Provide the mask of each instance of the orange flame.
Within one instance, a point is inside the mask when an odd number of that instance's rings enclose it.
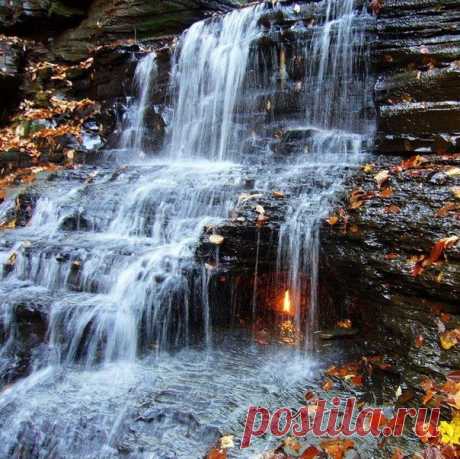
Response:
[[[283,312],[289,313],[291,310],[291,302],[290,297],[289,290],[286,290],[284,295],[283,308]]]

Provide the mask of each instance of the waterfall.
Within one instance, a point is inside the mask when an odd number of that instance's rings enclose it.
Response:
[[[0,256],[4,266],[0,283],[0,376],[2,383],[16,382],[0,394],[0,456],[18,458],[79,457],[201,457],[223,432],[241,429],[241,418],[248,402],[293,405],[303,387],[310,366],[294,360],[289,348],[260,353],[238,336],[220,340],[224,334],[214,323],[215,308],[209,291],[224,256],[215,248],[215,266],[203,266],[196,260],[196,248],[211,230],[227,220],[245,187],[247,173],[254,177],[254,189],[271,195],[273,190],[285,190],[290,200],[279,232],[276,291],[290,290],[298,328],[302,327],[308,347],[317,321],[319,237],[318,222],[325,216],[350,167],[359,164],[365,139],[372,131],[372,121],[365,111],[368,88],[363,27],[351,0],[326,0],[306,4],[318,22],[306,24],[293,5],[267,4],[252,6],[196,23],[180,37],[173,59],[167,110],[172,113],[163,150],[153,158],[148,124],[159,63],[154,52],[139,61],[135,74],[135,96],[126,113],[117,164],[64,169],[55,179],[40,181],[32,191],[39,197],[30,225],[3,233]],[[254,323],[264,309],[258,289],[264,285],[263,232],[258,229],[248,308]],[[301,137],[284,157],[278,151],[283,135]],[[295,59],[305,63],[301,77],[293,76],[292,65]],[[0,217],[16,204],[13,199],[0,207]],[[280,18],[289,25],[280,27]]]
[[[121,138],[121,149],[131,151],[141,155],[150,149],[147,141],[146,143],[146,137],[148,133],[145,124],[146,118],[149,113],[151,88],[157,73],[156,53],[154,51],[149,53],[137,64],[134,77],[134,82],[135,102],[126,113],[127,116],[126,125]]]
[[[169,150],[169,155],[174,158],[193,157],[203,157],[216,160],[235,159],[241,140],[239,129],[234,119],[236,105],[246,73],[247,62],[250,54],[250,46],[260,33],[257,21],[262,11],[261,6],[233,12],[216,21],[195,23],[185,34],[175,56],[173,68],[172,84],[175,95],[174,116],[172,122]]]
[[[299,329],[304,321],[305,346],[310,350],[313,345],[313,335],[318,326],[318,308],[319,222],[326,217],[334,198],[337,194],[349,169],[362,161],[363,143],[373,133],[373,115],[366,111],[367,99],[371,86],[368,74],[364,28],[359,24],[367,16],[354,11],[354,0],[327,0],[324,21],[315,25],[310,44],[304,51],[306,67],[303,97],[306,112],[304,130],[306,158],[301,158],[296,165],[310,170],[314,169],[315,181],[320,184],[320,188],[307,189],[291,202],[285,223],[281,226],[278,253],[278,269],[287,272],[287,281],[282,281],[291,293],[296,309],[296,322]],[[301,318],[303,306],[308,310]]]

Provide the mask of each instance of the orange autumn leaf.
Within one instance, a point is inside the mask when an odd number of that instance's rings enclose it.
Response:
[[[295,438],[291,437],[288,437],[283,440],[283,442],[284,446],[288,448],[297,453],[301,450],[302,446],[301,445]]]
[[[388,198],[392,197],[394,193],[393,188],[389,187],[385,187],[379,194],[379,197],[384,198]]]
[[[214,448],[210,450],[207,456],[207,459],[227,459],[227,454],[225,449],[222,449]]]
[[[322,389],[325,391],[330,391],[334,387],[334,383],[329,379],[327,379],[323,382],[322,387]]]
[[[451,236],[451,237],[444,238],[436,242],[433,247],[430,255],[430,259],[433,263],[439,260],[443,254],[445,250],[457,244],[459,240],[459,237],[455,236]]]
[[[426,267],[430,266],[438,261],[443,255],[446,250],[451,247],[457,244],[459,240],[459,236],[449,236],[451,237],[444,238],[436,242],[433,246],[429,255],[421,256],[417,261],[411,272],[412,276],[416,277],[422,273]]]
[[[425,405],[430,401],[432,400],[435,393],[432,389],[428,390],[422,398],[422,404]]]
[[[374,194],[373,192],[366,192],[361,189],[357,189],[352,191],[350,195],[349,200],[350,209],[357,209],[361,207],[364,203],[366,201],[375,195]]]
[[[347,439],[345,440],[330,440],[324,441],[320,443],[321,448],[333,459],[343,459],[345,455],[348,450],[354,447],[354,441]]]
[[[447,313],[441,313],[440,316],[440,320],[445,323],[448,323],[451,319],[451,315]]]
[[[347,319],[339,321],[336,325],[338,328],[347,329],[353,328],[352,327],[352,323],[350,319]]]
[[[363,386],[363,376],[359,375],[355,375],[357,376],[353,376],[350,380],[353,385],[358,386]]]
[[[399,448],[396,448],[391,457],[391,459],[404,459],[404,455],[403,454]]]
[[[415,168],[428,161],[425,157],[418,155],[416,155],[406,160],[401,162],[399,165],[394,167],[393,170],[396,172],[401,172],[410,169]]]
[[[393,204],[389,205],[384,208],[384,212],[390,214],[397,214],[401,212],[401,208]]]
[[[326,219],[326,221],[329,225],[333,226],[337,224],[339,220],[337,216],[335,215],[333,215]]]
[[[448,215],[449,213],[450,212],[457,209],[457,204],[456,204],[452,202],[447,202],[445,205],[438,209],[436,213],[436,217],[444,217]]]
[[[320,457],[321,453],[321,450],[312,445],[313,446],[309,446],[302,454],[299,458],[300,459],[314,459]]]
[[[434,382],[429,378],[424,378],[424,379],[420,384],[421,388],[426,392],[433,389],[434,387]]]
[[[447,399],[447,404],[456,410],[460,410],[460,391],[459,391],[454,394],[450,394]]]

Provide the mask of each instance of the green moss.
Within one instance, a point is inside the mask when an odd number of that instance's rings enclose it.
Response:
[[[85,14],[83,10],[76,8],[71,7],[64,4],[58,0],[53,0],[49,8],[48,12],[49,16],[55,16],[66,17],[66,18],[78,16],[82,17]]]
[[[193,21],[193,16],[183,12],[179,13],[163,14],[149,18],[135,25],[138,38],[148,38],[157,35],[161,35],[169,33],[174,33],[177,29],[177,24],[187,24]]]

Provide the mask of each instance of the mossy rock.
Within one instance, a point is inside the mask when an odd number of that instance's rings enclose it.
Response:
[[[48,13],[50,17],[55,16],[66,18],[71,18],[82,17],[85,15],[85,11],[79,8],[73,7],[66,4],[58,0],[53,0],[49,6]]]

